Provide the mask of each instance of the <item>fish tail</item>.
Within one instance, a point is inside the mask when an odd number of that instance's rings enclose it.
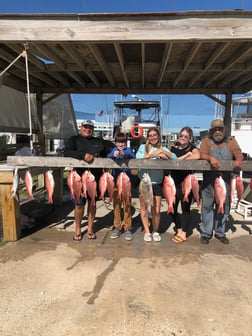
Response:
[[[172,205],[170,205],[169,204],[167,213],[174,213],[174,210]]]

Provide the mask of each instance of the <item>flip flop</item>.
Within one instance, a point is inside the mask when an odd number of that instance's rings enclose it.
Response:
[[[74,234],[73,239],[75,241],[81,241],[82,239],[82,235],[80,234]]]
[[[175,236],[171,239],[172,241],[173,242],[177,244],[182,243],[186,241],[187,240],[178,235],[177,235]]]
[[[95,240],[97,238],[95,234],[96,233],[88,233],[88,239]]]

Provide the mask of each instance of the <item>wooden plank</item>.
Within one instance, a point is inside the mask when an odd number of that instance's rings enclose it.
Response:
[[[14,241],[18,240],[21,236],[21,214],[19,202],[14,198],[10,199],[12,184],[12,179],[10,183],[0,184],[1,201],[2,209],[3,234],[4,240],[9,241]],[[6,180],[9,180],[9,172],[6,172]],[[2,177],[4,174],[2,171]]]
[[[232,11],[228,12],[206,12],[170,13],[169,15],[166,13],[116,14],[112,15],[106,14],[100,15],[67,15],[63,16],[59,14],[39,16],[40,15],[19,15],[18,20],[16,15],[0,16],[0,33],[1,40],[11,41],[15,40],[20,42],[33,41],[39,42],[50,41],[87,41],[92,42],[101,41],[122,41],[126,42],[141,41],[152,42],[163,40],[163,41],[210,40],[214,40],[219,41],[240,39],[241,40],[251,40],[252,32],[251,12],[239,12]]]
[[[4,170],[6,171],[0,170],[0,184],[8,184],[13,182],[13,169],[9,170]]]
[[[135,168],[156,169],[179,170],[190,169],[188,170],[203,171],[212,170],[210,164],[205,160],[160,160],[139,159],[121,160],[116,160],[105,158],[95,158],[93,163],[89,164],[83,161],[72,158],[66,157],[25,157],[9,156],[7,159],[7,164],[11,166],[22,166],[27,165],[27,167],[45,167],[49,168],[58,167],[70,167],[77,168],[75,167],[92,168]],[[233,171],[233,161],[224,160],[220,162],[220,170],[227,171]],[[243,171],[252,171],[252,161],[243,161]]]

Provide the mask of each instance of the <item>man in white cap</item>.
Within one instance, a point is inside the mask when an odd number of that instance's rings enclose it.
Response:
[[[235,160],[233,166],[235,168],[239,170],[242,166],[243,154],[235,138],[233,137],[227,137],[224,122],[220,119],[216,119],[211,122],[211,127],[209,131],[209,136],[203,139],[200,148],[200,158],[208,161],[214,170],[203,172],[202,195],[201,220],[200,226],[201,236],[201,244],[208,244],[213,234],[213,227],[215,230],[215,237],[225,244],[229,244],[229,241],[225,234],[225,224],[230,212],[230,188],[231,172],[226,171],[222,172],[218,171],[220,164],[219,160]],[[224,209],[223,214],[214,209],[214,205],[215,201],[213,192],[215,179],[221,175],[226,185],[226,196],[223,208]]]
[[[94,129],[94,125],[93,121],[89,120],[84,120],[80,127],[80,134],[75,136],[70,137],[66,143],[64,150],[64,157],[71,157],[91,163],[95,157],[107,157],[104,141],[100,138],[94,137],[93,135]],[[74,241],[79,241],[82,239],[81,228],[81,224],[83,217],[84,213],[84,209],[86,202],[86,198],[81,196],[79,204],[75,204],[75,233],[73,237]],[[87,232],[88,239],[96,239],[96,235],[93,231],[93,224],[96,212],[96,205],[91,205],[90,199],[88,199],[88,234]],[[98,181],[102,173],[102,169],[97,168],[89,169],[95,177],[96,181]],[[81,168],[76,168],[77,171],[80,177],[85,169]]]

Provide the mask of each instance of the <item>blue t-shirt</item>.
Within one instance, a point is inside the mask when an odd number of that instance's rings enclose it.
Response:
[[[116,151],[120,151],[116,145],[112,150],[107,156],[108,158],[121,159],[126,159],[135,158],[135,154],[133,152],[130,147],[127,147],[123,149],[125,155],[123,156],[119,153],[117,157],[114,156],[114,152]],[[129,169],[123,169],[117,168],[119,169],[114,169],[112,170],[112,174],[114,178],[114,182],[116,183],[117,178],[122,171],[126,171],[125,172],[131,179],[131,170]]]
[[[138,176],[141,180],[144,173],[148,173],[152,182],[152,184],[162,184],[164,176],[164,170],[160,169],[157,170],[153,169],[150,170],[146,169],[139,169]],[[142,144],[139,148],[136,154],[136,158],[139,159],[143,159],[145,154],[145,144]],[[149,154],[155,151],[158,148],[152,147],[149,153]],[[177,159],[177,157],[174,153],[170,153],[172,154],[171,159]],[[164,147],[162,147],[165,151],[170,152],[170,151],[168,148]],[[159,159],[157,158],[152,158],[155,159]]]

